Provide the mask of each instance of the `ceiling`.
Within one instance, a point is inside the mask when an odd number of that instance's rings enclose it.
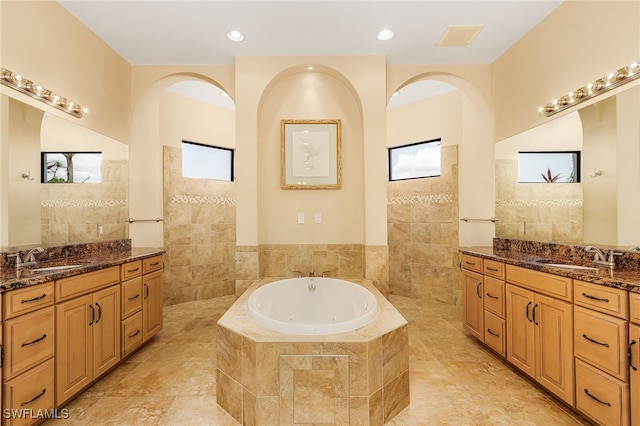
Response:
[[[132,65],[169,64],[231,64],[236,56],[268,56],[385,55],[388,63],[443,64],[490,64],[561,4],[561,0],[435,1],[246,1],[242,0],[228,1],[168,1],[160,0],[116,1],[60,0],[58,2]],[[449,25],[479,25],[485,25],[469,47],[436,47],[437,43]],[[383,28],[392,28],[397,36],[384,43],[376,39],[376,33]],[[230,42],[225,35],[231,29],[241,30],[247,38],[241,43]]]
[[[82,0],[57,0],[60,4],[132,65],[175,64],[232,64],[238,56],[336,56],[383,55],[389,64],[490,64],[561,4],[563,0],[498,0],[382,1],[290,0],[280,1],[156,0],[120,1]],[[438,47],[438,42],[449,26],[465,26],[480,25],[482,29],[468,46]],[[391,28],[396,36],[388,41],[377,41],[376,33],[383,28]],[[230,29],[244,32],[245,40],[239,43],[228,40],[225,35]]]

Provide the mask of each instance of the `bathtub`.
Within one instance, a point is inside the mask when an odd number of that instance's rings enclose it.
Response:
[[[266,284],[254,291],[249,297],[246,308],[248,316],[258,324],[268,329],[289,334],[314,335],[324,335],[340,333],[354,330],[372,322],[378,316],[379,308],[375,296],[363,286],[342,279],[319,278],[298,278],[284,279]]]

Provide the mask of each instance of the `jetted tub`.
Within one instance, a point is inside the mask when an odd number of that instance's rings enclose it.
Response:
[[[365,287],[345,280],[330,278],[309,278],[285,279],[269,283],[255,290],[250,296],[247,303],[247,313],[250,318],[263,327],[284,333],[310,335],[326,335],[351,331],[369,324],[378,316],[379,308],[375,296]]]

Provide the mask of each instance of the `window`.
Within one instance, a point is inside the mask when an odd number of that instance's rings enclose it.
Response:
[[[397,147],[389,148],[389,181],[441,176],[441,139],[433,139],[435,140],[424,141]]]
[[[41,183],[101,183],[101,168],[102,152],[41,152]]]
[[[191,142],[182,141],[183,163],[183,177],[230,181],[234,180],[234,171],[233,167],[234,159],[234,153],[233,149],[210,146]]]
[[[561,151],[556,152],[518,152],[518,183],[576,183],[580,182],[580,151]]]

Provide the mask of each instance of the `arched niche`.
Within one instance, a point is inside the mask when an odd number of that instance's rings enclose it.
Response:
[[[364,148],[362,107],[358,93],[346,77],[334,69],[318,64],[288,67],[275,76],[266,86],[260,98],[257,115],[258,127],[258,177],[259,241],[263,244],[328,244],[363,244],[365,239],[364,210],[365,185],[363,152]],[[280,186],[281,166],[281,120],[304,120],[341,119],[342,188],[338,190],[284,190]],[[316,213],[320,213],[323,226],[312,226]],[[306,214],[305,224],[297,224],[297,213]]]

